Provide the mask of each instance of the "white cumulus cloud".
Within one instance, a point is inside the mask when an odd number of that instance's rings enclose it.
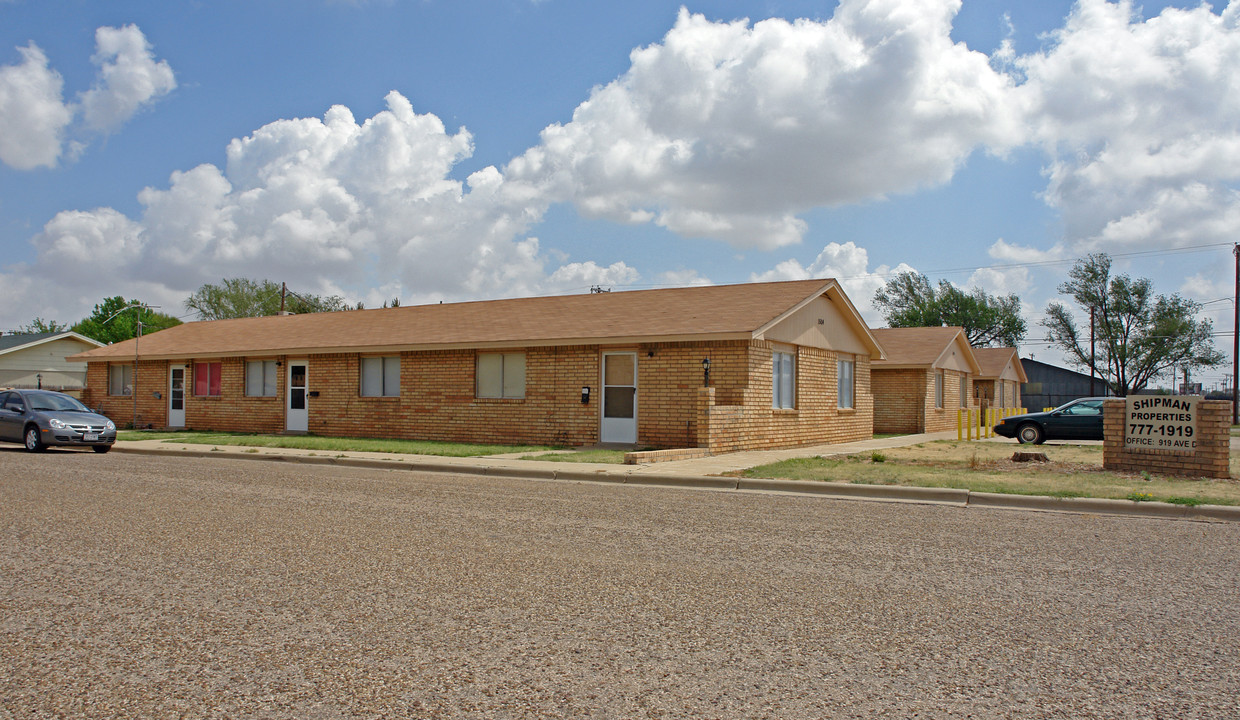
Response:
[[[1032,141],[1041,145],[1049,155],[1047,201],[1061,211],[1067,240],[1080,250],[1117,251],[1232,241],[1239,229],[1240,197],[1233,188],[1240,179],[1240,78],[1234,70],[1240,63],[1240,11],[1234,1],[1219,14],[1205,4],[1189,9],[1167,8],[1153,18],[1141,19],[1131,1],[1079,0],[1062,28],[1051,34],[1048,49],[1015,60],[1028,79],[1018,92],[1028,116]]]
[[[60,157],[65,130],[72,120],[73,112],[62,101],[63,80],[60,74],[50,68],[46,55],[32,43],[19,50],[23,60],[19,65],[0,66],[0,161],[16,169],[23,170],[54,166]]]
[[[449,177],[455,166],[473,152],[472,137],[464,128],[450,133],[435,115],[415,113],[405,96],[392,91],[386,109],[359,123],[346,107],[331,107],[322,118],[278,120],[228,144],[224,169],[211,164],[172,173],[168,187],[140,191],[141,217],[131,218],[111,208],[59,212],[31,242],[38,250],[36,261],[20,268],[20,274],[72,293],[46,296],[71,298],[59,317],[80,317],[92,302],[136,284],[147,289],[143,299],[182,299],[203,284],[237,276],[271,278],[308,293],[340,294],[371,306],[398,296],[403,303],[580,291],[592,285],[625,286],[638,280],[638,271],[621,261],[604,266],[585,259],[551,267],[536,238],[523,236],[547,208],[547,202],[520,184],[509,184],[494,167],[476,171],[463,183]],[[12,326],[30,319],[16,314],[6,320]],[[19,274],[10,267],[2,279]]]
[[[799,242],[807,227],[796,215],[812,207],[849,203],[947,182],[975,149],[1005,150],[1021,139],[1018,111],[1008,97],[1014,87],[1010,77],[991,68],[988,57],[951,40],[950,31],[960,0],[843,0],[830,21],[768,19],[751,25],[745,20],[721,24],[683,10],[662,42],[633,51],[631,68],[621,78],[595,90],[567,124],[547,127],[539,144],[507,166],[509,177],[544,188],[551,198],[574,202],[582,214],[624,222],[655,222],[682,235],[720,239],[738,247],[774,248]]]
[[[96,54],[92,59],[99,67],[98,79],[93,87],[81,96],[85,123],[91,128],[101,132],[112,132],[125,123],[143,107],[176,88],[174,72],[166,61],[156,61],[150,45],[141,31],[133,24],[121,28],[101,27],[96,30]]]
[[[100,69],[93,87],[81,94],[78,103],[64,100],[62,76],[52,68],[45,53],[33,42],[18,50],[22,57],[21,64],[0,66],[0,162],[19,170],[56,166],[66,151],[77,153],[85,146],[85,140],[75,135],[114,132],[138,112],[176,87],[174,73],[166,61],[155,61],[151,47],[142,32],[132,24],[120,28],[101,27],[96,30],[96,52],[92,59]],[[81,114],[84,127],[74,128],[75,120]]]

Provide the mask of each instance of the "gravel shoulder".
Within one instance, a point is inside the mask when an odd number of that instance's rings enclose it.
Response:
[[[790,718],[794,717],[1231,718],[1240,715],[1239,525],[859,502],[804,497],[246,462],[64,452],[30,455],[5,449],[0,456],[0,717],[417,718]]]

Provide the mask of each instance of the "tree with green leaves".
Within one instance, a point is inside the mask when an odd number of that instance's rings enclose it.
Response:
[[[52,320],[45,320],[40,317],[36,317],[32,322],[26,325],[19,327],[15,334],[36,334],[57,333],[69,330],[69,325]]]
[[[127,301],[120,296],[108,298],[96,305],[91,315],[75,324],[71,329],[75,332],[104,343],[118,342],[134,338],[137,334],[138,322],[141,322],[143,336],[183,323],[175,317],[143,307],[141,301]]]
[[[277,315],[281,308],[281,297],[283,293],[285,311],[297,314],[346,310],[350,309],[340,296],[320,296],[286,292],[282,284],[267,280],[256,281],[248,278],[226,278],[217,284],[204,284],[185,301],[186,308],[197,312],[202,319],[210,320]]]
[[[1069,362],[1076,367],[1092,371],[1105,380],[1115,395],[1125,396],[1143,389],[1154,379],[1181,368],[1217,367],[1226,360],[1212,343],[1212,323],[1207,319],[1198,319],[1200,304],[1177,295],[1155,295],[1149,278],[1133,279],[1127,275],[1111,276],[1111,258],[1102,252],[1080,259],[1069,273],[1069,280],[1059,286],[1059,293],[1072,297],[1086,318],[1093,309],[1096,352],[1091,352],[1089,325],[1078,326],[1070,309],[1061,303],[1051,302],[1042,323],[1047,328],[1049,340],[1067,354]]]
[[[876,292],[874,302],[891,328],[954,326],[962,327],[971,345],[975,347],[993,346],[1000,347],[1015,347],[1024,339],[1026,324],[1020,313],[1020,301],[1016,295],[998,296],[990,295],[980,288],[965,292],[946,280],[940,281],[936,289],[924,274],[908,271],[895,276]]]

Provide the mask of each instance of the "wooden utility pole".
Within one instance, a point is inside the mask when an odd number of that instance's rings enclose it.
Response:
[[[1240,388],[1240,244],[1234,244],[1233,251],[1236,261],[1235,279],[1236,283],[1235,296],[1233,300],[1233,369],[1232,380],[1233,410],[1232,425],[1240,424],[1238,420],[1238,413],[1240,413],[1240,391],[1236,388]]]

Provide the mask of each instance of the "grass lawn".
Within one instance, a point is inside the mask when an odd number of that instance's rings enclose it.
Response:
[[[158,439],[171,443],[181,442],[194,444],[305,449],[326,452],[380,452],[455,457],[470,457],[503,454],[544,452],[558,449],[550,446],[522,445],[514,446],[361,438],[344,438],[307,435],[261,435],[237,433],[202,432],[122,431],[117,434],[120,441],[129,441]]]
[[[743,476],[867,484],[955,488],[983,492],[1074,497],[1089,497],[1160,501],[1184,504],[1240,505],[1239,461],[1233,457],[1230,480],[1190,479],[1144,474],[1135,475],[1102,470],[1101,446],[1051,445],[1020,449],[1045,452],[1050,463],[1015,463],[1010,460],[1016,446],[1001,443],[941,441],[854,455],[794,459],[752,468]]]

